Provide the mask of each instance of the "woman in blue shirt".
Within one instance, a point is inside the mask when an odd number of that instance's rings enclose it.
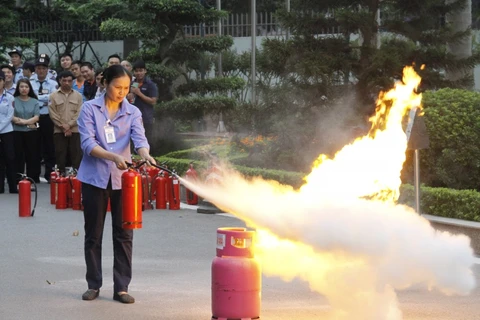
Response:
[[[6,173],[10,193],[18,193],[17,191],[15,175],[15,159],[14,142],[12,121],[14,112],[13,105],[13,96],[6,91],[5,86],[5,76],[4,72],[0,70],[0,193],[4,193],[5,175]]]
[[[114,277],[114,292],[113,299],[123,303],[134,303],[134,299],[128,292],[128,286],[131,280],[132,272],[132,247],[133,231],[122,228],[121,174],[128,168],[126,162],[131,162],[130,143],[131,139],[138,154],[144,159],[155,164],[155,160],[149,155],[149,145],[146,138],[140,111],[125,99],[130,89],[131,74],[120,65],[114,65],[104,70],[103,77],[106,90],[105,95],[84,103],[78,119],[78,124],[83,154],[77,177],[82,183],[82,192],[84,209],[85,231],[85,238],[84,247],[87,272],[86,277],[88,289],[82,296],[82,300],[93,300],[98,297],[102,281],[101,255],[102,247],[102,238],[107,208],[108,198],[111,204],[114,257],[113,273]]]
[[[25,173],[25,165],[27,176],[33,179],[36,183],[40,183],[41,165],[40,135],[37,129],[37,124],[39,120],[40,110],[40,104],[29,80],[24,78],[18,81],[15,93],[13,125],[15,146],[15,156],[16,172],[21,173]]]

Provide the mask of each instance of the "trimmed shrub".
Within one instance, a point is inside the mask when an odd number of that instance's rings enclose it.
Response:
[[[422,166],[421,171],[423,182],[431,186],[461,189],[474,189],[479,190],[480,180],[480,93],[464,90],[447,88],[432,92],[426,92],[423,97],[423,102],[425,110],[425,120],[430,140],[430,148],[422,151]]]
[[[278,181],[280,184],[290,185],[296,188],[302,186],[304,174],[303,173],[291,172],[279,170],[272,170],[255,168],[251,168],[243,166],[234,166],[235,169],[244,175],[250,177],[260,176],[265,179]],[[193,161],[189,159],[179,159],[164,156],[156,158],[158,163],[165,162],[168,167],[172,169],[175,169],[178,174],[183,176],[188,169],[190,163],[194,162],[194,168],[199,172],[207,169],[208,165],[208,161]]]
[[[459,190],[443,188],[434,188],[422,186],[420,196],[420,206],[422,213],[438,216],[480,222],[480,193],[474,190]],[[413,185],[406,185],[406,184],[401,187],[399,203],[414,207],[415,196]]]

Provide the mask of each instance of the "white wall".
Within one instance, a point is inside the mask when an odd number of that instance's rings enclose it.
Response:
[[[94,52],[100,60],[104,63],[106,62],[108,56],[115,53],[123,57],[123,41],[91,41],[90,44],[92,48],[88,47],[85,52],[85,60],[96,64],[96,60],[93,53]],[[40,43],[39,46],[39,53],[47,53],[50,57],[52,61],[58,61],[57,57],[53,54],[56,53],[56,48],[55,43]],[[75,42],[73,46],[73,59],[75,60],[79,59],[84,48],[84,44],[82,47],[79,47],[80,42]],[[64,52],[64,47],[60,47],[60,53]]]

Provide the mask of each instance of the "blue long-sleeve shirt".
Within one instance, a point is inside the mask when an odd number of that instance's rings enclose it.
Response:
[[[33,89],[38,98],[38,100],[40,103],[40,115],[49,115],[49,100],[51,93],[55,92],[58,86],[57,82],[46,77],[45,80],[41,81],[37,79],[30,80]]]
[[[130,145],[130,138],[137,149],[144,147],[149,149],[149,145],[145,136],[141,113],[137,108],[124,99],[118,112],[113,120],[109,120],[108,110],[105,105],[105,95],[101,97],[85,102],[82,107],[78,120],[78,124],[83,154],[83,158],[80,165],[77,177],[81,182],[90,184],[99,188],[106,189],[111,175],[112,185],[112,189],[117,190],[121,189],[121,176],[124,171],[118,169],[113,161],[108,160],[95,157],[90,154],[97,145],[108,151],[121,155],[126,159],[131,161]],[[108,144],[105,131],[106,126],[113,127],[116,141]]]
[[[0,96],[0,134],[11,132],[13,131],[12,118],[13,120],[14,110],[13,105],[14,97],[10,94],[4,89],[4,90]]]

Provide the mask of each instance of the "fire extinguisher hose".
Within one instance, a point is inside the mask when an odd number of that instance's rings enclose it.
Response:
[[[37,187],[35,182],[32,178],[28,177],[27,178],[32,184],[34,186],[35,194],[34,204],[31,214],[32,218],[34,215],[34,213],[36,208],[38,196],[38,192]]]
[[[149,164],[154,167],[155,167],[171,174],[174,176],[178,177],[177,173],[174,171],[167,168],[163,166],[151,163]]]

